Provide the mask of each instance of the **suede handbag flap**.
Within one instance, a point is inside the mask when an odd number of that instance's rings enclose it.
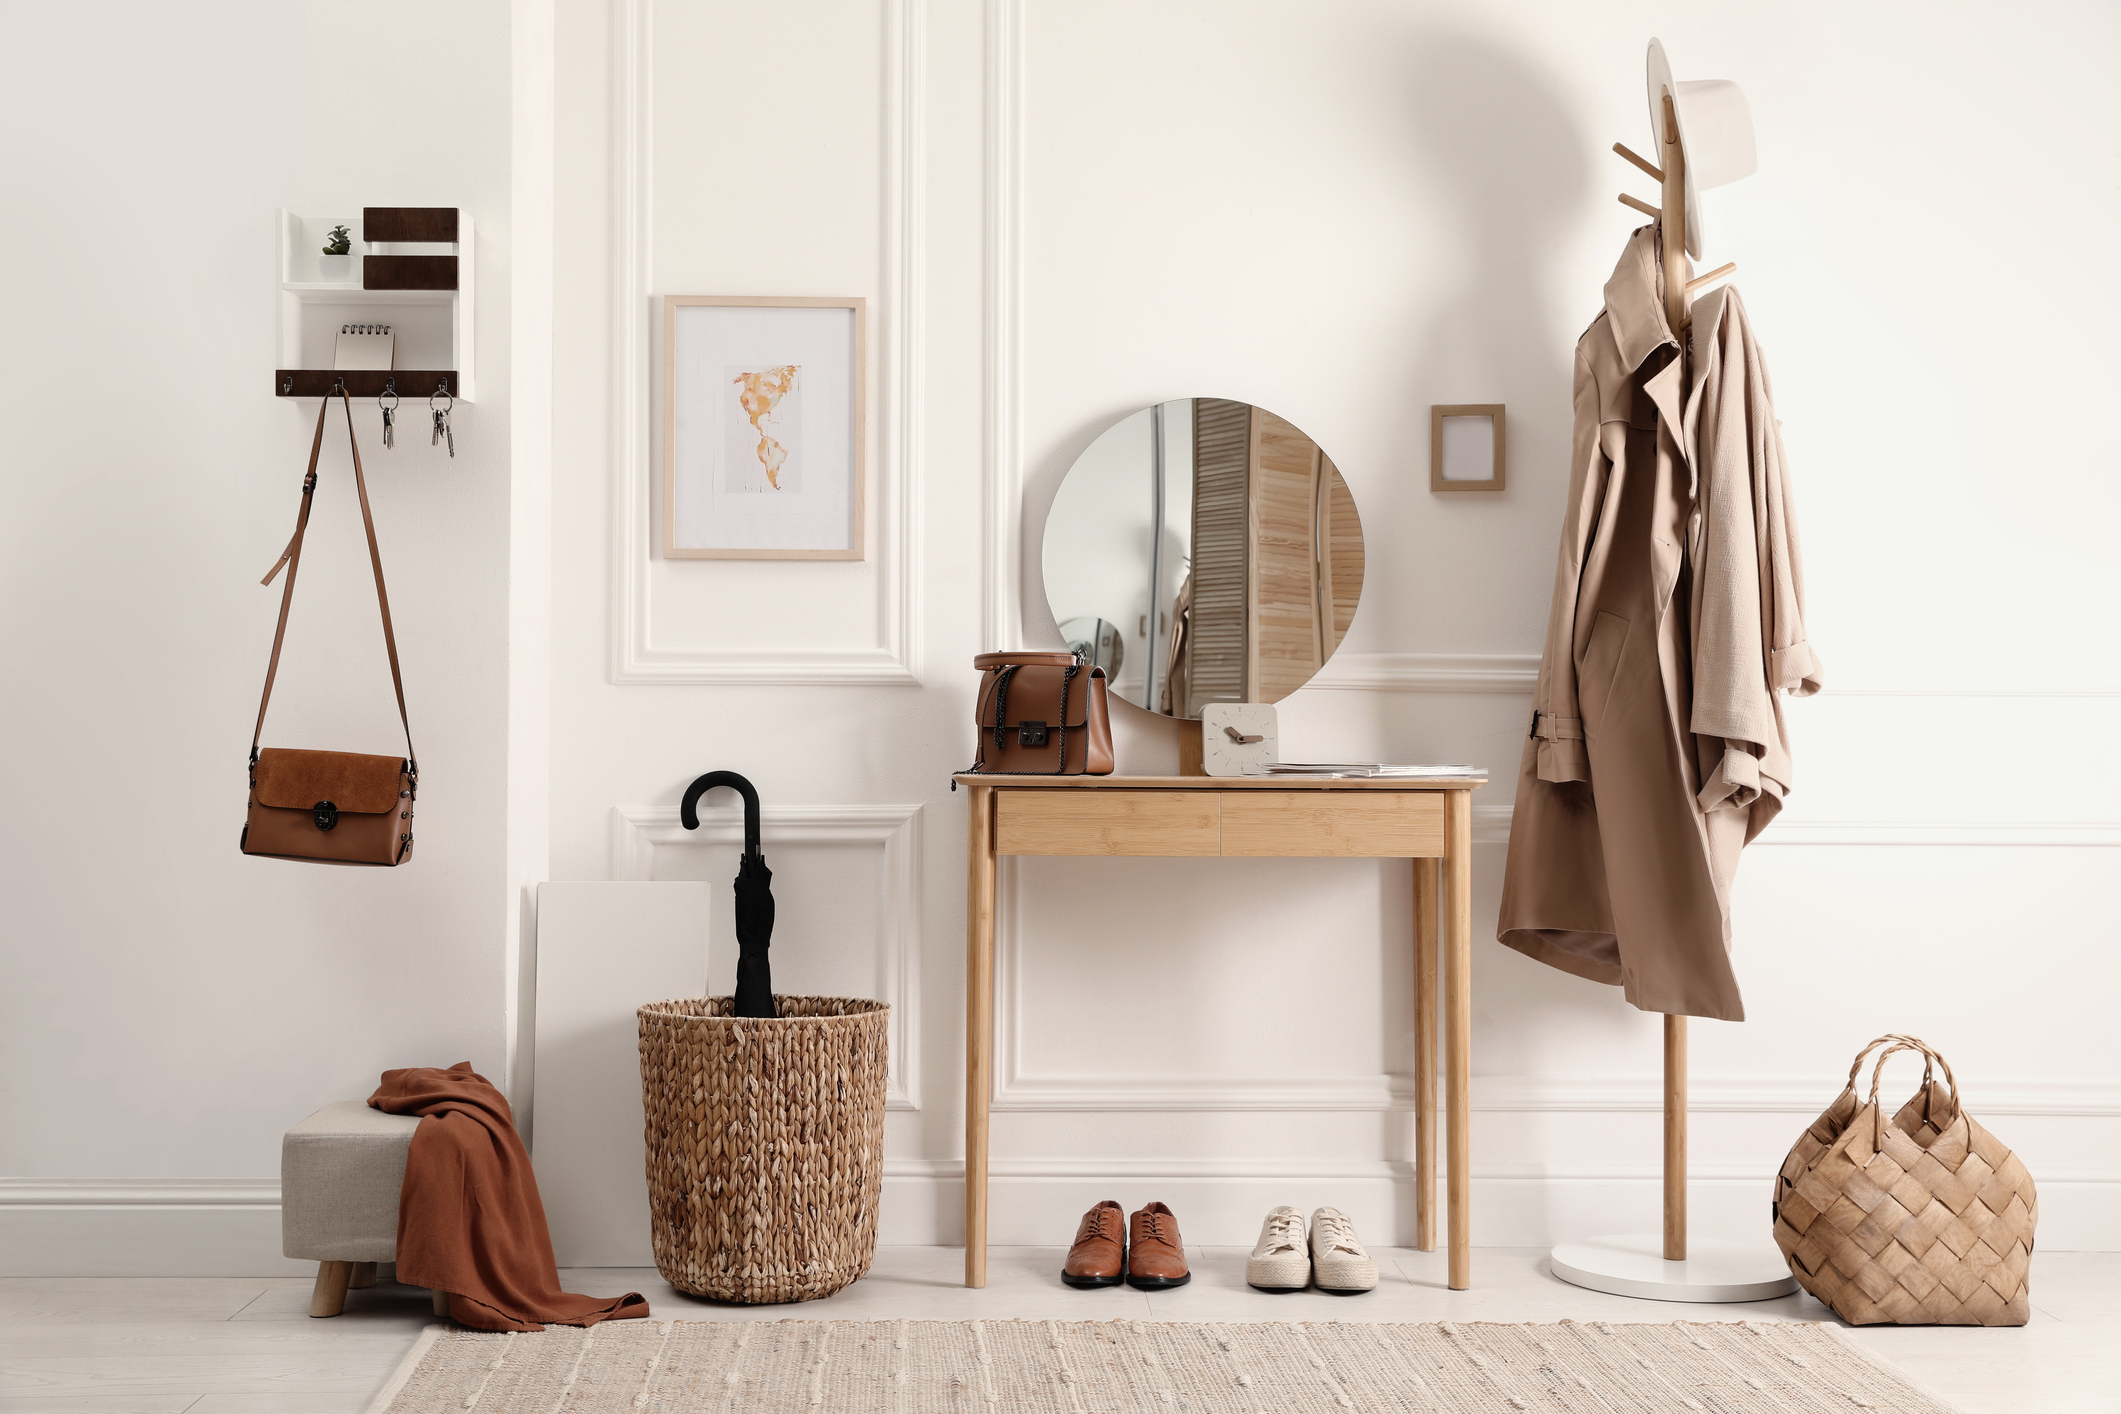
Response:
[[[1002,726],[1013,727],[1027,722],[1075,728],[1087,725],[1090,693],[1089,679],[1104,677],[1103,668],[1091,666],[1078,667],[1067,687],[1067,719],[1061,722],[1062,690],[1067,674],[1066,655],[1053,655],[1063,659],[1062,665],[1022,665],[1008,675]],[[974,725],[991,729],[996,725],[994,697],[1003,675],[992,671],[983,679]]]
[[[381,814],[398,809],[405,763],[404,758],[317,750],[263,749],[255,766],[255,800],[269,808],[309,810],[320,802],[331,802],[340,813]]]

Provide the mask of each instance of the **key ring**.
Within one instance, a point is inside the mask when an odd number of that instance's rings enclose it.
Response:
[[[442,416],[446,416],[453,410],[454,398],[444,383],[438,386],[435,392],[429,397],[428,404],[431,413],[437,413]],[[438,410],[435,405],[435,400],[438,396],[448,400],[447,404]]]

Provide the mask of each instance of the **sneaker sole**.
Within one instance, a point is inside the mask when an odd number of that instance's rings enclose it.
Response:
[[[1120,1285],[1122,1280],[1121,1276],[1079,1276],[1063,1272],[1061,1278],[1065,1284],[1078,1289],[1093,1289]]]
[[[1150,1277],[1138,1277],[1130,1274],[1126,1278],[1126,1282],[1137,1289],[1146,1290],[1167,1289],[1185,1285],[1192,1279],[1189,1271],[1186,1275],[1176,1278]]]
[[[1248,1285],[1258,1290],[1277,1293],[1304,1290],[1312,1281],[1312,1268],[1308,1258],[1290,1256],[1248,1259],[1245,1278]]]

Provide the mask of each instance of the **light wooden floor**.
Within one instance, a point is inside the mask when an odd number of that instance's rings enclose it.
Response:
[[[350,1293],[346,1314],[326,1321],[307,1318],[308,1280],[274,1278],[0,1278],[0,1414],[359,1414],[431,1318],[427,1292],[390,1283]],[[1314,1292],[1269,1297],[1242,1285],[1243,1248],[1195,1250],[1195,1279],[1188,1287],[1151,1295],[1123,1288],[1080,1293],[1057,1281],[1060,1249],[995,1248],[987,1290],[963,1289],[961,1248],[883,1248],[870,1275],[831,1300],[794,1307],[727,1308],[675,1294],[652,1270],[602,1269],[563,1272],[569,1289],[602,1295],[641,1290],[662,1319],[896,1318],[1249,1319],[1424,1321],[1832,1319],[1822,1306],[1804,1297],[1738,1306],[1680,1306],[1603,1296],[1560,1283],[1547,1274],[1543,1250],[1480,1249],[1472,1292],[1447,1292],[1441,1253],[1380,1251],[1385,1280],[1374,1293],[1348,1299]],[[1970,1414],[2113,1414],[2121,1409],[2121,1254],[2045,1253],[2034,1258],[2034,1322],[2021,1329],[1875,1328],[1856,1333],[1863,1344]]]

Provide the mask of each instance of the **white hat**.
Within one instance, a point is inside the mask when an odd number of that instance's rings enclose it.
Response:
[[[1663,143],[1662,96],[1667,89],[1672,93],[1685,172],[1686,252],[1698,260],[1702,251],[1702,218],[1698,190],[1725,185],[1753,174],[1758,166],[1750,107],[1740,87],[1726,79],[1675,82],[1660,40],[1650,39],[1646,63],[1647,93],[1655,152]]]

